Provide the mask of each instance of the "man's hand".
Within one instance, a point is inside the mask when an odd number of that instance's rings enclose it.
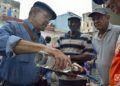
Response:
[[[54,48],[50,48],[50,50],[49,50],[51,55],[55,58],[55,63],[54,68],[60,69],[64,69],[65,68],[69,65],[71,65],[71,61],[69,57],[68,57],[63,53],[59,50]]]
[[[84,68],[78,64],[77,63],[73,63],[72,65],[73,67],[73,71],[80,72],[80,73],[84,71]]]
[[[43,51],[51,55],[55,58],[55,68],[60,69],[64,69],[66,66],[71,65],[71,62],[69,57],[68,57],[63,53],[59,50],[54,48],[50,48],[42,44],[31,42],[24,40],[20,40],[14,48],[13,50],[16,54],[20,54],[23,53],[21,54],[28,53],[26,54],[33,53],[40,53],[38,52]]]

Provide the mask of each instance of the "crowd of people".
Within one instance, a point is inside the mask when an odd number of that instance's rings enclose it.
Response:
[[[118,25],[114,25],[110,23],[110,16],[108,11],[107,8],[99,8],[94,9],[92,13],[89,14],[89,16],[93,21],[94,25],[97,30],[97,32],[92,36],[88,34],[81,33],[79,29],[80,29],[81,23],[81,18],[77,17],[72,17],[68,18],[68,25],[70,29],[70,30],[58,39],[56,43],[56,45],[53,49],[49,44],[51,40],[51,37],[47,37],[45,38],[41,35],[40,31],[44,30],[50,20],[54,20],[57,17],[55,12],[45,3],[38,1],[36,2],[35,2],[31,8],[29,13],[29,17],[22,22],[11,21],[7,21],[0,29],[0,54],[2,61],[1,59],[0,68],[0,79],[3,84],[3,86],[36,86],[39,80],[41,73],[41,68],[36,67],[35,58],[36,53],[45,52],[53,57],[55,61],[54,68],[60,70],[62,70],[69,66],[70,66],[75,62],[80,71],[80,74],[88,74],[89,69],[86,68],[85,65],[89,61],[95,62],[100,76],[100,86],[113,86],[115,85],[120,86],[118,85],[120,82],[120,78],[116,83],[113,79],[115,73],[114,72],[111,76],[110,69],[112,70],[115,64],[114,58],[116,57],[120,57],[119,54],[119,42],[120,26]],[[116,13],[120,14],[120,4],[119,6],[120,1],[118,0],[102,0],[102,2],[97,1],[93,0],[95,3],[100,4],[106,4],[106,7],[110,8],[111,9]],[[115,48],[117,52],[115,55]],[[94,84],[90,86],[95,86]],[[115,61],[117,62],[118,61],[119,62],[120,60]],[[116,49],[116,45],[117,43],[117,47]],[[42,84],[39,86],[43,86]]]

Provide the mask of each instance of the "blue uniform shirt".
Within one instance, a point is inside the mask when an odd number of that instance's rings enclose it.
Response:
[[[32,83],[36,81],[38,79],[39,75],[39,70],[40,69],[36,68],[35,60],[34,62],[35,53],[27,54],[23,54],[15,55],[13,51],[13,47],[15,47],[18,42],[22,39],[26,40],[31,41],[31,39],[28,33],[23,26],[23,25],[14,21],[9,21],[11,22],[7,22],[4,26],[0,28],[0,54],[1,56],[2,54],[3,58],[0,64],[0,78],[1,76],[3,80],[6,80],[12,83],[17,84],[23,84],[23,85]],[[44,43],[45,45],[45,41],[43,37],[42,36],[38,36],[38,35],[33,28],[34,28],[31,23],[27,20],[23,21],[27,24],[28,24],[29,28],[33,31],[34,35],[38,38],[37,39],[36,41],[40,43]]]

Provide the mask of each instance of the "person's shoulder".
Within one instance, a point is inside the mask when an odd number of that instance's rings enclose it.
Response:
[[[120,25],[112,25],[112,28],[116,28],[120,29]]]
[[[114,30],[118,30],[119,29],[120,31],[120,25],[110,24],[109,27],[110,28],[114,31]]]
[[[111,29],[113,29],[111,31],[118,33],[120,33],[120,25],[111,25]]]
[[[0,28],[3,29],[7,29],[16,25],[16,21],[12,21],[8,20],[7,22],[6,20]]]
[[[44,39],[45,41],[45,39],[43,35],[40,35],[40,38]]]
[[[61,40],[65,38],[65,34],[61,35],[58,39],[59,40]]]
[[[63,34],[58,37],[58,40],[66,39],[65,38],[69,35],[66,33]]]
[[[87,33],[83,33],[82,32],[81,37],[87,38],[91,38],[93,36]]]
[[[81,33],[81,36],[87,36],[85,37],[92,36],[90,34],[86,33]]]
[[[22,24],[22,22],[12,21],[6,21],[6,24],[9,24],[11,26],[16,26]]]
[[[65,37],[70,36],[70,32],[66,32],[68,33],[65,33],[61,36]]]
[[[15,21],[11,20],[13,21],[9,20],[5,22],[8,23],[15,23],[15,24],[19,22]]]

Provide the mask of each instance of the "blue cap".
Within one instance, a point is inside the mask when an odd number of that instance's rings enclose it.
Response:
[[[48,11],[52,16],[51,20],[57,19],[56,18],[56,14],[52,9],[51,7],[50,7],[46,4],[42,2],[38,1],[34,3],[33,7],[36,7],[41,8]]]
[[[93,0],[96,4],[100,5],[104,4],[107,0]]]

